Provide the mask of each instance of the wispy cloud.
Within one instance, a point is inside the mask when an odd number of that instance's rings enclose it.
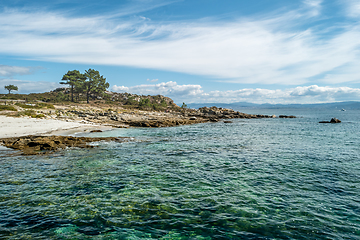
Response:
[[[147,79],[147,81],[152,82],[156,82],[160,79]]]
[[[200,85],[179,85],[175,82],[171,81],[167,82],[163,82],[158,84],[150,84],[134,86],[130,87],[113,85],[112,89],[113,91],[118,92],[127,92],[139,94],[144,95],[157,95],[159,94],[174,97],[195,97],[203,93],[203,92]]]
[[[317,27],[313,19],[312,27],[308,27],[309,15],[314,16],[321,13],[322,0],[305,0],[303,8],[292,10],[291,14],[287,13],[266,16],[255,19],[247,18],[229,22],[208,20],[190,22],[177,22],[161,23],[140,18],[119,18],[111,16],[81,17],[70,17],[60,13],[48,12],[25,13],[20,11],[4,11],[0,16],[0,31],[3,35],[0,39],[0,53],[25,56],[34,59],[59,62],[91,64],[118,65],[171,71],[208,76],[217,80],[238,83],[296,85],[358,82],[359,78],[356,63],[360,62],[360,42],[353,39],[360,39],[360,26],[350,24],[339,27],[334,32],[334,26],[322,27],[322,31],[316,31]],[[310,12],[317,10],[316,14]]]
[[[360,18],[360,1],[358,0],[345,0],[345,1],[347,4],[347,13],[349,17],[356,18]]]
[[[0,65],[0,76],[5,77],[11,77],[15,75],[24,75],[29,74],[32,72],[33,68],[27,67],[14,66],[4,65]]]
[[[7,92],[4,88],[4,86],[11,84],[17,86],[18,88],[17,94],[18,93],[35,93],[46,92],[51,91],[59,87],[64,87],[57,83],[53,82],[37,81],[15,80],[17,79],[0,79],[0,92],[6,93]]]
[[[321,9],[321,5],[323,1],[324,0],[304,0],[304,4],[311,10],[309,12],[311,16],[318,16],[320,13]]]
[[[316,85],[306,86],[293,88],[272,90],[259,88],[253,89],[252,88],[224,91],[217,91],[203,92],[201,85],[179,85],[175,82],[169,82],[150,85],[141,85],[129,87],[113,85],[112,90],[116,92],[126,92],[144,95],[152,94],[153,95],[161,94],[173,98],[176,102],[180,103],[184,101],[188,103],[224,103],[241,102],[264,103],[314,103],[340,101],[358,100],[360,97],[360,88],[338,87],[320,87]]]

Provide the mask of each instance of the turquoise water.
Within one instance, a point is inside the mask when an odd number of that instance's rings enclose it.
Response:
[[[289,110],[252,110],[256,114],[282,114],[302,116],[296,119],[267,119],[233,120],[232,124],[214,123],[155,129],[121,129],[95,134],[91,136],[132,136],[136,141],[124,143],[98,143],[96,149],[69,149],[50,156],[0,157],[0,239],[360,239],[360,135],[360,111],[349,111]],[[334,116],[344,121],[340,124],[318,124],[322,120],[330,120]]]

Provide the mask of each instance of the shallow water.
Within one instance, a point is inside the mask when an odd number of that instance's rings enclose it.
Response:
[[[233,120],[232,124],[212,123],[157,129],[122,129],[92,134],[92,136],[133,136],[137,141],[125,143],[99,143],[96,149],[69,149],[51,156],[1,157],[0,182],[0,239],[7,239],[360,239],[360,163],[360,139],[359,135],[360,111],[283,110],[253,110],[261,114],[282,114],[302,116],[296,119],[267,119]],[[318,124],[322,120],[330,120],[334,116],[344,121],[340,124]]]

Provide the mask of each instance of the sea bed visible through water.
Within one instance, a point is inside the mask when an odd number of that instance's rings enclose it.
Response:
[[[234,119],[232,123],[208,123],[166,128],[143,128],[121,129],[85,135],[101,137],[111,136],[134,137],[136,141],[123,143],[97,143],[97,149],[68,149],[52,155],[40,156],[13,156],[1,157],[0,180],[0,239],[274,239],[360,239],[360,227],[360,113],[359,109],[351,111],[304,109],[298,110],[288,109],[250,110],[262,114],[283,114],[300,116],[295,119]],[[318,124],[322,120],[330,120],[333,116],[343,121],[339,124]],[[5,156],[9,151],[2,148],[0,152]]]

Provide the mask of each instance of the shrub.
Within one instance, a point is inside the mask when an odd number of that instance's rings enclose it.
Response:
[[[33,110],[26,110],[21,112],[20,112],[16,115],[19,116],[28,116],[32,118],[42,118],[46,116],[43,114],[38,114]]]
[[[0,111],[6,110],[11,111],[17,111],[17,110],[14,106],[4,105],[0,105]]]
[[[38,103],[34,105],[30,105],[21,103],[16,103],[16,105],[22,108],[29,109],[39,109],[44,108],[55,109],[55,108],[52,104],[44,103]]]
[[[33,115],[30,117],[35,118],[42,118],[46,116],[43,114],[38,114],[36,115],[37,114]]]
[[[20,114],[28,116],[32,116],[37,114],[36,113],[34,110],[26,110],[20,113]]]

